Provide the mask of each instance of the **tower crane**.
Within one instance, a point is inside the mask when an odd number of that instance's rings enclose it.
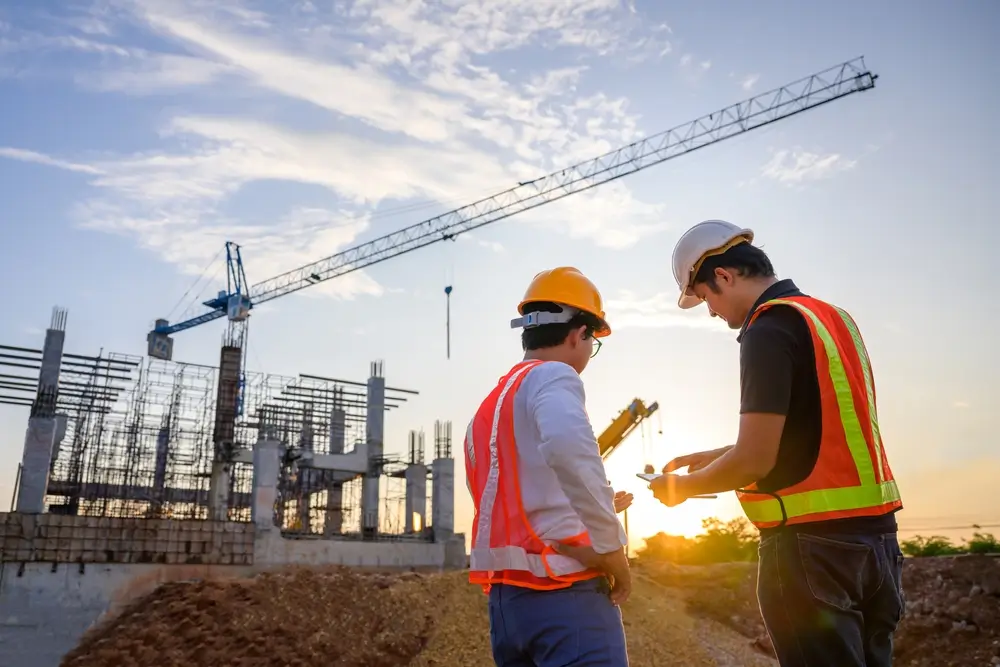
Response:
[[[245,322],[255,306],[441,241],[454,240],[458,235],[628,175],[842,98],[874,88],[878,76],[867,69],[862,56],[729,106],[660,133],[644,138],[600,156],[518,184],[506,190],[247,287],[239,245],[226,243],[228,274],[227,289],[203,303],[207,311],[190,319],[172,324],[164,319],[157,320],[147,339],[149,356],[165,359],[172,358],[173,341],[171,335],[226,316],[235,326]]]

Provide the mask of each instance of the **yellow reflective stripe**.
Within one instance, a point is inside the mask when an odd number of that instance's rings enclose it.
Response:
[[[857,470],[862,487],[876,484],[874,467],[857,413],[854,406],[853,393],[844,365],[833,337],[819,318],[805,305],[794,301],[782,299],[774,299],[766,303],[793,306],[811,320],[822,342],[829,364],[829,372],[834,388],[846,440]],[[789,511],[789,517],[794,515]]]
[[[871,431],[879,470],[883,470],[883,450],[876,410],[873,374],[870,367],[870,362],[865,345],[856,324],[848,313],[842,309],[835,307],[851,334],[855,347],[863,368],[867,402],[869,413]]]
[[[793,518],[822,513],[853,510],[880,506],[900,500],[900,494],[895,481],[891,480],[884,483],[822,490],[808,491],[781,497],[788,517]],[[743,497],[741,503],[748,518],[755,523],[767,523],[780,522],[782,518],[781,506],[775,498],[754,495],[752,500]]]

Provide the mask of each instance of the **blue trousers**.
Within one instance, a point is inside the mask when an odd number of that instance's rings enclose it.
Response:
[[[540,591],[503,584],[492,585],[489,596],[490,638],[496,667],[628,667],[624,629],[620,610],[611,603],[607,579],[599,578],[576,583],[569,588],[550,591]]]
[[[904,613],[901,573],[903,558],[895,533],[878,535],[834,534],[823,536],[782,532],[764,537],[759,547],[758,598],[763,619],[781,667],[890,667],[892,663],[893,634]]]

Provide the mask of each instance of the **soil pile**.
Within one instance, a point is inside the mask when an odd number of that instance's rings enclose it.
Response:
[[[317,570],[297,569],[259,575],[251,579],[167,584],[88,633],[78,648],[64,658],[61,667],[220,667],[465,667],[491,664],[486,597],[459,572],[436,575],[404,574],[369,574],[338,568]],[[718,623],[689,615],[681,595],[636,572],[633,595],[623,609],[632,667],[765,667],[774,663],[750,649],[745,638]]]

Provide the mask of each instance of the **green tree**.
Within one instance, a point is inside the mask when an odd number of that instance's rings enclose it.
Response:
[[[702,526],[704,532],[692,538],[673,535],[661,532],[645,540],[646,545],[637,552],[641,559],[652,561],[662,561],[692,565],[756,560],[757,555],[758,533],[745,518],[741,517],[724,522],[716,518],[703,519]]]

